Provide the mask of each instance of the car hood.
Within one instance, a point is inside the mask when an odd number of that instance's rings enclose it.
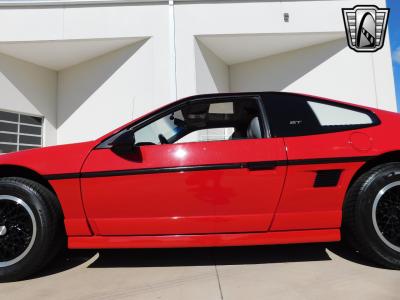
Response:
[[[83,163],[89,153],[96,145],[95,141],[81,143],[61,145],[28,150],[0,155],[0,165],[11,165],[23,167],[30,169],[42,175],[72,173],[79,173]]]

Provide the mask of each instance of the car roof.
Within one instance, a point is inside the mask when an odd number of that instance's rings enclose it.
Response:
[[[187,97],[172,103],[179,103],[179,101],[184,101],[182,102],[193,100],[205,98],[211,98],[215,97],[216,98],[225,97],[248,96],[264,96],[277,94],[284,95],[295,95],[303,97],[309,97],[319,102],[325,102],[333,104],[343,105],[358,108],[366,109],[376,113],[381,110],[379,109],[354,103],[355,101],[350,100],[344,101],[334,99],[310,94],[302,93],[291,92],[273,91],[263,91],[259,92],[248,92],[226,93],[219,93],[201,94]]]

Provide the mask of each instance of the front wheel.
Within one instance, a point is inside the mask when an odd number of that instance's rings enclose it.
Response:
[[[40,269],[49,261],[49,257],[54,257],[58,249],[59,241],[62,237],[60,234],[61,212],[57,208],[55,195],[43,186],[33,181],[21,178],[0,178],[0,281],[13,281],[22,279],[32,274]]]
[[[372,260],[378,264],[391,269],[400,269],[400,163],[386,163],[373,168],[358,178],[348,191],[343,212],[343,233],[346,239],[359,250],[359,253]]]

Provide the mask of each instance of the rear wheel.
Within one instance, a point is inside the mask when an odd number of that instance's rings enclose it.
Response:
[[[21,178],[0,178],[0,281],[9,281],[22,279],[34,273],[44,266],[58,251],[62,235],[61,226],[62,219],[55,195],[43,186],[33,181]]]
[[[364,256],[374,261],[378,264],[389,268],[400,269],[400,163],[387,163],[373,168],[358,178],[349,190],[345,201],[343,213],[343,233],[348,241]]]

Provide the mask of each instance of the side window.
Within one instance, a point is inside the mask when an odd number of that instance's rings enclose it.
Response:
[[[220,141],[232,139],[232,135],[235,131],[236,130],[232,127],[229,127],[225,128],[220,128],[202,129],[195,131],[192,132],[178,140],[176,143],[200,142],[213,141]]]
[[[379,122],[373,114],[367,110],[340,104],[323,103],[309,97],[293,94],[275,93],[265,95],[266,109],[270,123],[271,129],[274,136],[281,137],[301,136],[335,132],[366,127],[374,125]]]
[[[155,144],[159,144],[166,140],[172,139],[174,137],[184,130],[184,126],[185,122],[181,110],[178,110],[151,123],[135,132],[135,143],[138,145]]]
[[[319,123],[321,127],[336,126],[341,126],[364,125],[369,125],[373,124],[373,120],[368,114],[358,111],[341,107],[310,101],[306,101],[311,108],[317,118]]]
[[[181,108],[171,112],[135,131],[135,142],[137,146],[194,142],[216,141],[220,141],[232,139],[240,139],[263,138],[263,132],[262,121],[258,103],[255,98],[236,98],[234,99],[222,99],[198,101],[182,106]]]

